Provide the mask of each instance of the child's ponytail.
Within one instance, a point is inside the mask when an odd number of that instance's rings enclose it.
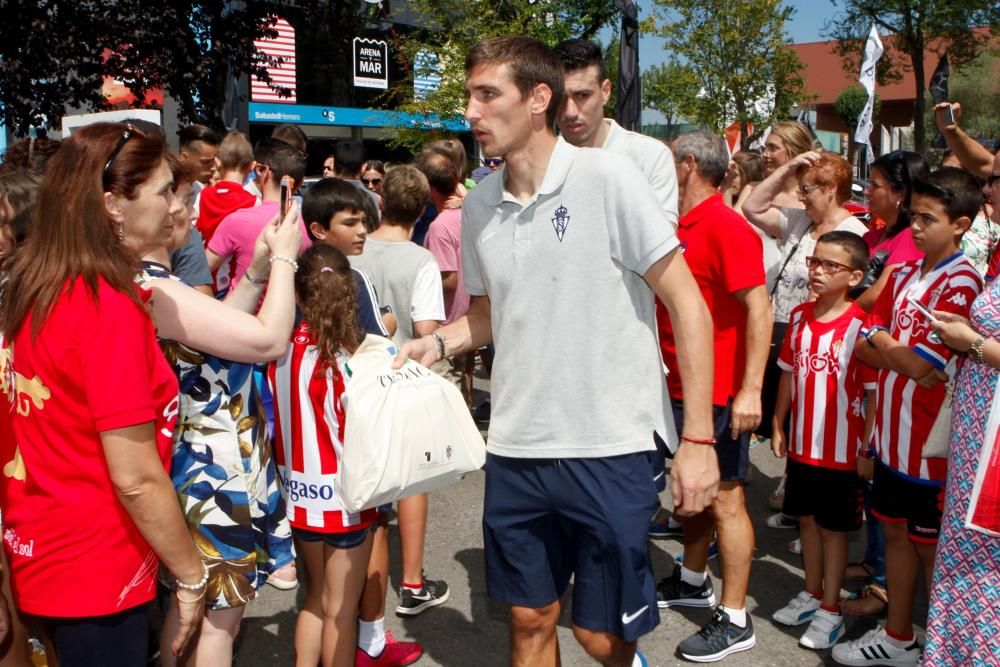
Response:
[[[357,315],[357,300],[352,270],[346,257],[335,248],[323,245],[314,245],[298,259],[299,268],[295,280],[296,290],[303,315],[314,337],[321,356],[328,363],[333,363],[336,351],[342,346],[353,352],[361,342],[362,334]]]

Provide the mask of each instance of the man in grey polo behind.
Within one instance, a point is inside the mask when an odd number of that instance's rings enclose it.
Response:
[[[651,457],[653,431],[670,434],[672,425],[658,349],[653,306],[654,290],[675,320],[685,396],[685,429],[672,472],[673,493],[680,514],[697,514],[716,497],[719,465],[713,448],[696,443],[711,440],[711,319],[660,204],[636,167],[623,157],[578,149],[556,138],[552,130],[564,86],[561,63],[549,48],[527,37],[489,39],[475,45],[466,58],[467,119],[485,154],[504,156],[504,169],[482,183],[464,199],[462,230],[463,277],[473,301],[466,316],[401,348],[399,364],[406,355],[426,364],[494,341],[498,344],[491,387],[495,400],[489,436],[483,521],[488,593],[511,607],[511,663],[519,665],[557,665],[559,653],[556,632],[561,598],[573,576],[573,633],[587,652],[602,664],[620,667],[646,663],[637,649],[637,638],[653,629],[659,621],[646,539],[647,523],[656,503]]]
[[[627,157],[638,167],[656,195],[670,224],[676,229],[678,217],[678,192],[674,158],[669,148],[663,143],[653,138],[622,128],[615,120],[604,117],[604,108],[611,96],[611,85],[600,48],[595,44],[585,39],[568,39],[557,45],[554,50],[562,62],[565,84],[565,94],[557,120],[561,136],[573,146],[596,148]]]

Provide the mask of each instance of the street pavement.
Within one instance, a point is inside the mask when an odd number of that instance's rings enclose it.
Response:
[[[449,601],[414,618],[400,619],[393,612],[400,573],[398,532],[394,523],[390,527],[391,579],[386,626],[397,638],[422,642],[426,652],[417,664],[422,667],[501,667],[508,664],[507,610],[486,596],[481,523],[484,475],[480,472],[449,488],[431,494],[425,563],[428,577],[447,580],[451,590]],[[786,544],[796,536],[796,531],[770,529],[764,524],[770,513],[766,498],[775,487],[783,466],[765,443],[751,450],[752,480],[746,489],[757,542],[747,603],[755,627],[757,646],[752,650],[730,656],[722,664],[733,666],[795,666],[833,665],[829,650],[816,653],[798,646],[797,639],[806,627],[786,628],[771,622],[771,614],[802,590],[801,558],[787,551]],[[302,595],[300,591],[285,592],[266,586],[259,600],[249,606],[238,643],[235,664],[244,667],[294,665],[293,641],[296,605]],[[676,654],[676,645],[710,618],[711,609],[662,609],[659,627],[639,642],[651,665],[689,665]],[[567,601],[573,586],[569,586],[558,631],[563,665],[594,665],[574,640]],[[673,557],[682,551],[678,540],[651,541],[650,546],[657,577],[667,576],[673,568]],[[848,619],[847,639],[857,638],[882,618]],[[851,537],[851,557],[856,561],[864,551],[863,529]],[[718,594],[721,584],[718,560],[709,565]],[[921,601],[918,622],[922,625],[927,603]]]

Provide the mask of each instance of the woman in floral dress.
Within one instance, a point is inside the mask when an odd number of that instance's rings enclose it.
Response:
[[[136,280],[151,293],[152,314],[164,353],[179,377],[180,403],[170,472],[190,531],[210,575],[206,595],[206,615],[190,657],[195,664],[231,665],[233,646],[246,605],[275,570],[294,561],[291,534],[279,488],[266,425],[252,373],[254,364],[277,358],[285,351],[294,320],[294,263],[301,241],[297,210],[294,206],[284,221],[268,224],[258,239],[249,273],[223,304],[184,284],[170,272],[170,249],[182,246],[191,230],[190,210],[167,229],[150,227],[144,235],[136,234],[124,240],[143,260],[143,271]],[[164,633],[170,633],[177,619],[172,606],[164,621]],[[166,654],[161,657],[166,667],[185,661]],[[258,312],[257,308],[265,282],[269,288]]]
[[[956,350],[968,351],[981,336],[986,339],[981,348],[985,363],[974,363],[972,353],[960,372],[954,398],[953,419],[943,519],[932,586],[924,661],[925,666],[957,666],[1000,665],[1000,539],[965,528],[965,521],[980,459],[987,424],[1000,375],[1000,281],[995,279],[974,303],[971,310],[971,324],[958,317],[935,327],[944,341]],[[1000,202],[1000,183],[995,182],[984,191],[996,202]],[[994,178],[1000,174],[1000,156],[998,152],[993,169]],[[1000,224],[1000,207],[994,206],[992,222]]]

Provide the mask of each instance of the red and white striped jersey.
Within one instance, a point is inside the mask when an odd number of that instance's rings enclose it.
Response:
[[[365,510],[356,515],[342,510],[336,491],[345,431],[345,411],[341,403],[346,377],[344,366],[351,356],[346,350],[339,350],[334,367],[323,363],[307,324],[303,322],[292,333],[291,344],[285,355],[268,366],[268,381],[274,398],[275,414],[275,457],[286,501],[290,524],[295,528],[324,533],[355,531],[371,525],[377,517],[377,509]]]
[[[930,339],[932,330],[926,317],[910,304],[917,299],[930,309],[955,313],[967,317],[972,303],[981,291],[983,283],[979,273],[967,258],[960,252],[940,263],[921,277],[922,260],[903,263],[893,272],[866,321],[866,326],[884,325],[896,341],[911,348],[938,369],[943,369],[954,352],[944,344]],[[946,458],[922,458],[923,448],[945,396],[945,382],[930,389],[919,386],[915,380],[888,369],[880,369],[878,373],[875,424],[872,438],[876,450],[883,463],[910,479],[944,484],[946,472]]]
[[[818,321],[814,315],[814,302],[808,302],[793,309],[778,363],[783,370],[791,373],[791,415],[788,448],[789,457],[805,464],[834,469],[853,470],[864,429],[862,364],[854,358],[854,347],[866,315],[863,310],[853,304],[840,316],[829,322]]]

